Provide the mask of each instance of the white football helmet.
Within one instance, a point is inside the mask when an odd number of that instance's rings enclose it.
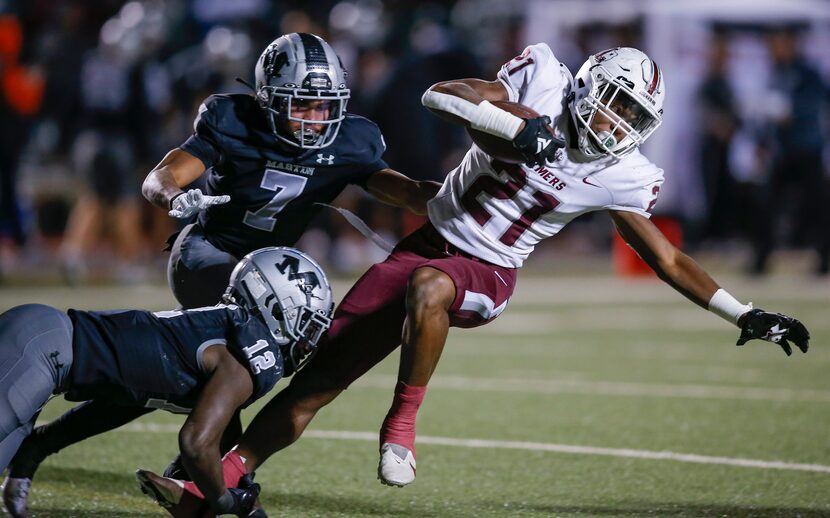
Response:
[[[646,140],[662,122],[663,104],[665,95],[663,75],[656,63],[640,50],[626,47],[618,47],[592,55],[582,66],[575,77],[573,94],[570,100],[570,109],[577,129],[579,150],[587,157],[597,158],[606,155],[619,157],[631,152]],[[609,129],[597,132],[591,128],[598,114],[611,123]]]
[[[258,102],[266,112],[272,132],[281,141],[292,146],[308,149],[319,149],[330,145],[336,137],[345,114],[347,101],[350,97],[350,91],[346,86],[346,72],[334,50],[328,43],[318,36],[306,33],[289,33],[275,40],[262,52],[255,66],[255,91]],[[330,104],[328,120],[313,120],[291,116],[292,105],[298,100],[311,101],[324,101]],[[287,120],[301,123],[299,130],[289,134],[284,128]],[[311,126],[323,125],[324,129],[320,132],[313,130]]]
[[[230,283],[223,297],[223,301],[241,306],[263,319],[282,350],[287,364],[295,371],[310,358],[321,336],[330,326],[333,307],[333,297],[329,282],[324,272],[314,260],[298,250],[286,247],[267,247],[248,254],[235,266],[230,278]]]

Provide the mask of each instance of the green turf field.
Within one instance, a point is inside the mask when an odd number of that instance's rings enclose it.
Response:
[[[303,439],[265,464],[257,475],[264,488],[263,502],[271,516],[359,517],[473,517],[489,516],[830,517],[830,282],[782,276],[755,281],[727,277],[718,279],[739,298],[802,318],[813,334],[811,352],[787,358],[776,346],[758,341],[734,348],[737,329],[699,309],[658,282],[626,282],[610,277],[553,278],[525,275],[507,311],[494,324],[474,330],[453,330],[421,412],[418,425],[418,478],[412,486],[397,490],[376,482],[377,430],[391,400],[397,356],[377,367],[319,415]],[[33,517],[111,517],[166,516],[138,490],[132,474],[138,466],[161,471],[175,453],[179,418],[158,412],[122,429],[70,448],[46,461],[35,481],[32,499]],[[149,288],[26,289],[0,288],[0,310],[22,302],[46,302],[61,307],[105,308],[139,306],[166,310],[173,302],[164,286]],[[52,418],[68,406],[55,400],[44,409],[43,418]],[[338,282],[335,294],[343,296],[346,285]],[[242,415],[248,420],[258,406]]]

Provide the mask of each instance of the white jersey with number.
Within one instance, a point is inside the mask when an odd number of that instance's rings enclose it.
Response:
[[[448,174],[439,193],[428,205],[429,219],[446,240],[463,251],[495,264],[508,267],[520,267],[539,241],[556,234],[569,222],[581,214],[602,209],[629,211],[649,217],[663,180],[663,172],[637,150],[619,159],[610,156],[588,162],[576,149],[567,148],[559,151],[553,164],[532,167],[498,162],[473,144],[460,165]],[[557,60],[548,46],[542,43],[527,47],[524,53],[503,66],[497,75],[509,94],[509,100],[523,104],[551,117],[558,136],[564,137],[567,133],[569,115],[566,99],[571,90],[573,78],[567,68]]]

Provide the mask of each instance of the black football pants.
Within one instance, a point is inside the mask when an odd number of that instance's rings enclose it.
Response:
[[[168,284],[181,307],[186,309],[209,306],[219,303],[228,285],[231,273],[238,262],[236,257],[217,248],[206,239],[203,228],[194,222],[183,229],[173,243],[167,269]]]

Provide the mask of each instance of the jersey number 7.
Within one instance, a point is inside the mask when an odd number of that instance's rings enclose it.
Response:
[[[277,221],[275,216],[285,208],[287,204],[301,194],[308,180],[306,177],[289,174],[273,169],[265,169],[260,187],[275,193],[271,200],[255,212],[247,211],[243,219],[243,223],[254,228],[268,232],[272,232]]]

